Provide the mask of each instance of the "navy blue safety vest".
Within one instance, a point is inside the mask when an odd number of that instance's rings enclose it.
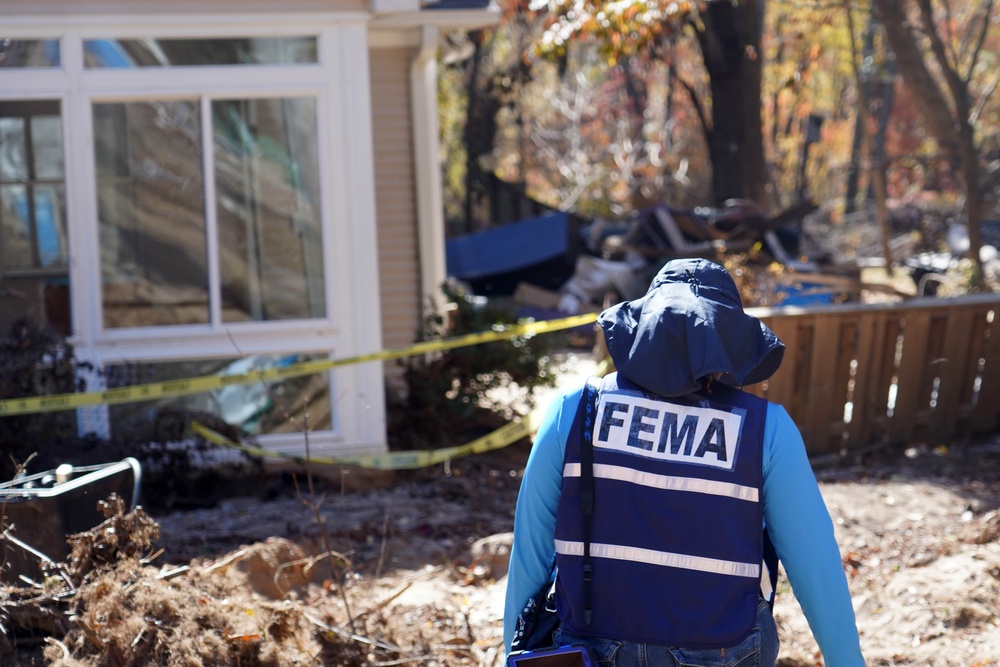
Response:
[[[666,398],[646,392],[617,373],[603,378],[593,419],[594,513],[591,520],[592,616],[589,626],[583,621],[583,518],[579,506],[581,429],[575,426],[567,441],[555,536],[558,573],[556,588],[557,611],[564,628],[574,634],[692,648],[733,646],[753,628],[760,593],[763,546],[761,494],[763,433],[767,401],[722,384],[678,398]]]

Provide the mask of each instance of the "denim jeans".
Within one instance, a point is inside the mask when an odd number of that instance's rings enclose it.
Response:
[[[767,601],[761,600],[758,606],[756,623],[750,633],[737,645],[723,649],[689,649],[629,641],[622,641],[573,635],[560,628],[555,635],[555,645],[584,645],[588,648],[596,664],[602,667],[774,667],[777,659],[779,644],[776,625]]]

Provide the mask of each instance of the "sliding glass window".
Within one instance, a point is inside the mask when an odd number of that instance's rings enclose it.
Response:
[[[71,332],[68,240],[61,103],[57,100],[0,100],[0,275],[5,289],[0,297],[4,323],[22,316],[31,316],[65,333]]]
[[[149,102],[99,103],[93,105],[104,326],[109,328],[204,323],[210,320],[200,113],[197,99]]]
[[[104,327],[109,328],[211,323],[213,294],[217,295],[221,322],[234,322],[321,318],[326,316],[317,147],[316,104],[314,98],[266,98],[260,99],[211,100],[201,99],[137,102],[94,103],[93,109],[100,234]],[[211,105],[211,188],[204,174],[205,153],[201,105]],[[208,251],[217,247],[218,282],[212,284]],[[211,211],[205,207],[206,192],[215,192]],[[217,229],[214,246],[207,241],[211,228]]]
[[[315,100],[308,98],[215,101],[212,105],[216,190],[223,322],[323,318],[326,314],[321,231]]]

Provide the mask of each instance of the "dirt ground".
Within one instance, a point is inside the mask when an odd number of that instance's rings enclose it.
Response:
[[[267,500],[257,488],[212,508],[141,517],[129,515],[85,540],[88,563],[68,563],[66,576],[47,579],[43,589],[14,597],[0,591],[0,625],[16,630],[17,644],[0,642],[0,665],[104,666],[109,665],[405,665],[497,667],[502,664],[502,614],[507,554],[515,500],[530,442],[522,441],[506,448],[425,470],[378,473],[356,469],[315,468],[311,495],[303,471],[278,477]],[[999,438],[936,449],[920,447],[813,461],[835,525],[868,665],[1000,666],[1000,443]],[[820,666],[823,662],[787,582],[783,578],[775,609],[782,645],[779,664],[788,667]],[[123,560],[103,565],[97,557],[116,550],[126,553]]]
[[[350,470],[343,493],[327,481],[313,497],[291,495],[266,501],[250,497],[233,499],[213,508],[154,517],[161,532],[154,545],[163,551],[145,564],[131,562],[79,586],[68,635],[38,644],[45,654],[22,647],[12,664],[91,665],[330,665],[399,664],[496,666],[502,663],[501,631],[506,551],[519,478],[529,445],[522,442],[500,451],[452,462],[449,468],[379,475]],[[962,449],[867,455],[864,461],[817,463],[817,475],[837,529],[868,665],[1000,666],[1000,444],[999,440],[965,445]],[[788,585],[782,585],[775,610],[782,640],[781,665],[800,666],[823,664]],[[349,490],[354,485],[379,487],[368,491]]]

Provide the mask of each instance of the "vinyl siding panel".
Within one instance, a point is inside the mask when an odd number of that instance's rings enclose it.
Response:
[[[414,49],[404,48],[374,48],[371,53],[371,76],[377,233],[383,345],[387,347],[399,347],[413,343],[420,325],[421,300],[419,247],[409,69]]]

